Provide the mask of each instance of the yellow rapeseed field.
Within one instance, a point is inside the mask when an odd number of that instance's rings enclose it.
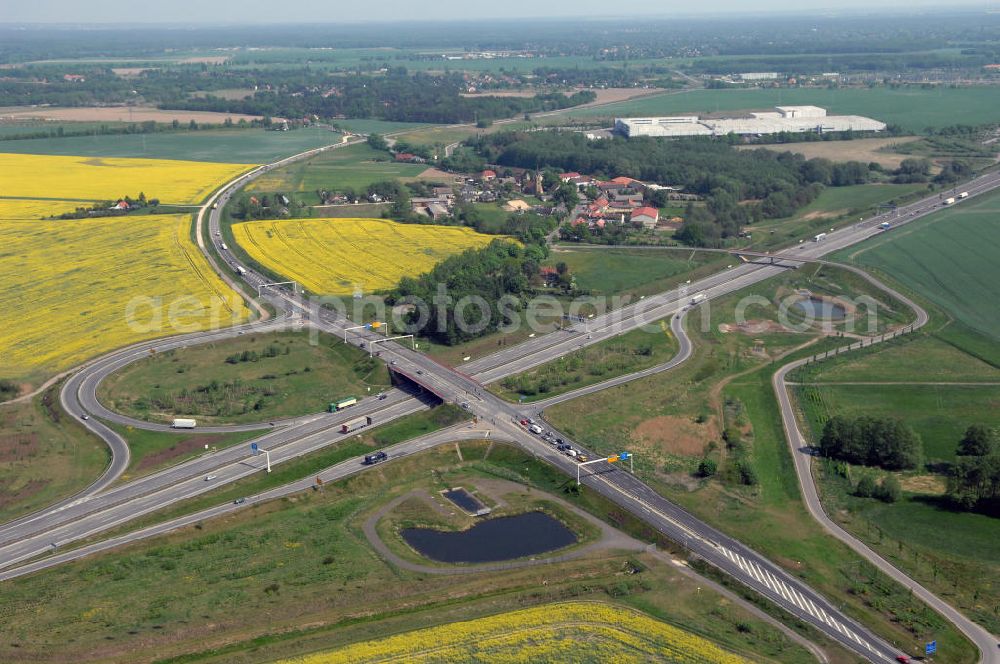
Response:
[[[542,606],[479,619],[439,626],[348,646],[334,651],[287,660],[283,664],[312,664],[398,662],[428,664],[433,662],[484,661],[499,663],[594,662],[624,664],[655,662],[686,664],[737,664],[747,661],[720,648],[709,641],[630,609],[601,603],[567,602]]]
[[[33,222],[0,219],[0,376],[5,379],[61,370],[101,353],[139,340],[202,329],[214,323],[224,325],[247,318],[248,312],[237,296],[215,275],[190,238],[190,215],[153,215]]]
[[[224,182],[249,169],[251,165],[152,159],[117,158],[13,154],[0,153],[0,196],[8,197],[92,200],[109,200],[128,195],[134,197],[143,192],[150,198],[158,198],[162,203],[179,204],[199,203],[205,196]]]
[[[253,259],[277,273],[297,281],[312,293],[336,295],[352,294],[359,288],[365,293],[394,287],[402,276],[418,276],[446,258],[470,248],[481,248],[497,237],[482,235],[469,228],[407,224],[378,219],[296,219],[289,220],[247,222],[232,226],[235,238]]]
[[[69,212],[73,212],[77,207],[88,207],[93,205],[93,201],[56,201],[32,199],[12,199],[0,198],[0,220],[36,220]]]

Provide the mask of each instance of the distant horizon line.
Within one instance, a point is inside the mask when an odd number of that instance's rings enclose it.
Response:
[[[1000,6],[994,1],[971,3],[942,8],[935,0],[915,0],[915,5],[905,6],[857,7],[820,7],[805,9],[731,9],[703,10],[698,12],[668,11],[661,13],[616,14],[567,17],[560,15],[534,16],[487,16],[475,18],[425,18],[407,19],[345,18],[319,21],[303,19],[285,21],[275,20],[223,22],[208,20],[202,22],[178,21],[139,21],[115,22],[112,26],[105,20],[44,21],[30,20],[0,21],[0,30],[27,30],[43,28],[70,29],[90,29],[97,28],[118,29],[131,26],[154,27],[165,29],[233,29],[269,26],[319,28],[334,26],[385,25],[406,25],[431,23],[450,25],[460,25],[488,21],[501,24],[560,21],[564,23],[588,23],[598,21],[610,21],[625,22],[640,17],[647,21],[716,19],[725,18],[785,17],[796,18],[831,19],[856,16],[935,15],[966,15],[970,13],[1000,14]]]

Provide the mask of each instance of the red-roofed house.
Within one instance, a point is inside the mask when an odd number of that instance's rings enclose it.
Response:
[[[488,169],[481,171],[481,178],[484,182],[488,181],[492,181],[496,179],[497,175],[495,171]]]
[[[124,200],[119,200],[114,206],[109,209],[116,210],[126,210],[130,209],[130,205]]]
[[[556,284],[559,280],[559,272],[553,267],[540,267],[539,273],[544,283],[549,286]]]
[[[565,183],[575,178],[580,177],[580,174],[575,172],[568,172],[566,173],[561,173],[559,176],[560,180]]]
[[[648,207],[640,207],[633,210],[630,217],[630,221],[634,223],[638,222],[643,224],[644,227],[651,229],[655,227],[659,219],[659,210],[655,208],[646,206]]]
[[[399,162],[408,162],[412,161],[415,157],[415,155],[411,153],[401,152],[403,153],[395,153],[395,160]]]

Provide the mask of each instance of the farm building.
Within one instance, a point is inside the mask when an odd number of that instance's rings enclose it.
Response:
[[[714,119],[695,116],[650,117],[646,118],[617,118],[615,124],[616,131],[627,137],[645,136],[658,137],[718,136],[733,134],[749,136],[782,133],[820,133],[844,131],[877,132],[886,129],[885,123],[867,117],[851,115],[845,116],[829,116],[824,108],[813,106],[778,106],[774,111],[762,112],[752,112],[742,117]]]
[[[650,207],[639,207],[631,212],[630,221],[634,223],[642,223],[645,228],[654,228],[658,222],[659,218],[659,212],[656,208]]]

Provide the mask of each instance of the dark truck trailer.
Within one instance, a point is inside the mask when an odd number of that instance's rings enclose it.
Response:
[[[381,451],[365,456],[363,463],[366,465],[372,465],[388,459],[388,455],[385,451]]]
[[[372,419],[369,415],[364,417],[358,418],[342,424],[341,427],[341,433],[349,433],[368,426],[372,424]]]

